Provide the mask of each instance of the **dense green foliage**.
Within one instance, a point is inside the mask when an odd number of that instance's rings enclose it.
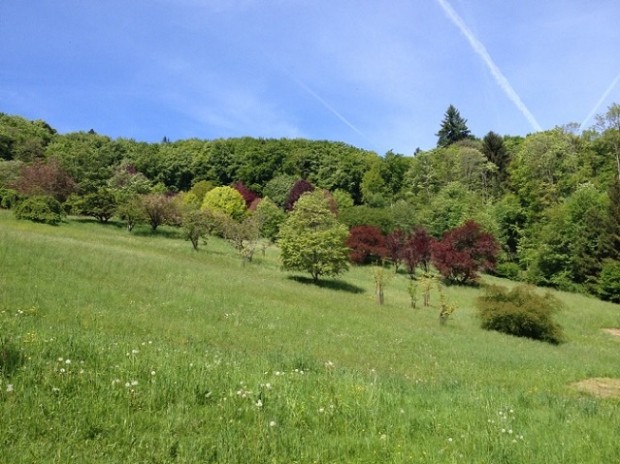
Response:
[[[524,337],[555,344],[562,342],[564,338],[562,328],[554,321],[554,317],[563,306],[559,300],[548,293],[543,296],[538,295],[530,286],[520,285],[510,290],[500,286],[491,286],[487,287],[484,294],[478,298],[477,303],[479,310],[479,315],[482,321],[482,328],[496,331],[519,337]]]
[[[22,196],[51,195],[64,204],[65,211],[92,215],[102,222],[117,217],[126,218],[128,228],[146,220],[155,230],[161,222],[180,225],[183,212],[171,212],[166,219],[159,216],[160,209],[148,208],[149,195],[183,196],[177,203],[203,204],[205,195],[215,188],[237,188],[246,202],[235,211],[236,220],[253,211],[261,197],[268,197],[283,211],[310,185],[331,192],[338,220],[348,227],[373,225],[387,235],[398,228],[407,234],[423,226],[435,239],[473,219],[499,240],[502,252],[498,259],[498,272],[536,284],[598,295],[603,264],[607,260],[620,260],[620,105],[614,104],[596,118],[598,124],[578,135],[570,125],[521,137],[508,136],[489,131],[481,140],[472,135],[456,107],[450,106],[441,125],[441,142],[438,147],[409,157],[391,151],[382,156],[341,143],[324,141],[242,138],[210,140],[192,139],[149,144],[129,139],[112,139],[92,131],[60,134],[43,121],[28,121],[18,116],[0,115],[0,193],[3,208],[15,207]],[[271,215],[275,220],[261,234],[274,238],[277,233],[278,215]],[[91,208],[70,208],[90,204]]]
[[[54,198],[50,196],[39,195],[35,196],[32,196],[19,203],[15,209],[15,217],[19,219],[30,220],[34,222],[38,222],[53,225],[59,224],[62,220],[63,213],[61,204]]]
[[[295,204],[293,210],[280,229],[279,243],[281,250],[283,268],[287,270],[308,272],[316,283],[321,276],[336,276],[347,269],[348,249],[345,244],[348,234],[346,227],[339,223],[330,209],[324,192],[317,191],[304,193]]]
[[[598,285],[598,293],[603,300],[607,300],[616,303],[620,303],[620,262],[616,261],[610,260],[603,264]]]
[[[204,210],[208,210],[214,213],[221,213],[231,217],[234,219],[241,219],[245,213],[246,205],[244,198],[239,191],[234,188],[226,186],[214,188],[207,192],[204,197],[201,208]]]

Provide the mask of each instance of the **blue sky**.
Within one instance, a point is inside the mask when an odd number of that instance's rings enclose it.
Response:
[[[341,141],[382,154],[391,149],[402,154],[435,147],[439,125],[448,106],[456,105],[474,135],[481,137],[491,130],[502,134],[521,135],[573,122],[587,126],[592,124],[591,114],[604,112],[611,103],[620,101],[620,7],[617,0],[284,0],[3,0],[0,16],[0,112],[45,120],[61,132],[93,129],[103,134],[152,142],[198,137],[204,139],[243,136],[304,138]]]

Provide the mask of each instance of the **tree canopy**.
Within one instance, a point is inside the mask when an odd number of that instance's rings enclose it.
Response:
[[[320,191],[304,193],[295,204],[294,208],[280,229],[279,243],[283,268],[287,270],[308,272],[316,283],[321,276],[332,276],[340,274],[348,268],[348,249],[345,244],[348,234],[347,228],[339,222],[330,209],[329,205],[324,193]]]

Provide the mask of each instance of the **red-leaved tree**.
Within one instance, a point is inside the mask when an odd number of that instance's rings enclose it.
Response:
[[[475,281],[479,271],[494,269],[500,247],[493,235],[482,230],[481,226],[471,219],[461,226],[450,230],[445,233],[442,240],[433,242],[431,246],[432,260],[433,264],[444,278],[455,283],[467,283]]]
[[[246,208],[250,208],[252,204],[258,197],[258,195],[252,191],[242,182],[238,181],[231,186],[236,189],[240,193],[244,200],[246,204]]]
[[[406,240],[401,249],[401,258],[405,265],[409,274],[413,276],[418,265],[422,266],[425,272],[428,272],[431,259],[431,246],[433,239],[424,228],[419,227]]]
[[[385,257],[387,253],[385,238],[380,229],[374,226],[364,225],[351,227],[346,243],[350,250],[349,256],[351,261],[356,264],[367,264],[373,261],[379,261]]]
[[[295,204],[300,197],[303,193],[310,192],[314,191],[315,187],[311,183],[304,179],[300,179],[295,182],[291,188],[289,192],[286,200],[284,204],[284,209],[287,211],[292,211]]]
[[[52,196],[60,202],[64,202],[75,189],[75,182],[67,172],[61,167],[59,162],[56,159],[52,158],[46,161],[38,160],[29,165],[24,166],[15,185],[16,190],[26,196],[39,195],[47,195]]]
[[[395,229],[387,235],[385,240],[387,253],[386,256],[394,265],[397,272],[399,267],[402,262],[402,258],[401,254],[407,237],[405,232],[401,229]]]

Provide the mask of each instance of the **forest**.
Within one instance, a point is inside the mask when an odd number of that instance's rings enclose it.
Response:
[[[181,226],[196,249],[201,235],[214,230],[213,222],[196,216],[191,204],[203,208],[207,202],[235,220],[219,226],[219,233],[237,243],[241,254],[249,252],[244,245],[255,211],[264,211],[256,233],[275,242],[279,236],[279,228],[302,192],[318,189],[328,194],[340,224],[363,235],[357,242],[366,242],[366,252],[351,244],[351,260],[358,264],[380,259],[408,265],[402,253],[390,253],[390,241],[427,234],[430,240],[440,240],[456,228],[474,224],[495,239],[500,251],[491,271],[502,277],[568,291],[590,294],[620,303],[620,105],[614,104],[596,118],[596,125],[581,133],[571,124],[521,137],[489,132],[480,138],[471,134],[464,119],[452,104],[438,125],[437,148],[406,155],[390,151],[382,155],[339,142],[298,139],[271,139],[243,138],[208,140],[192,139],[172,141],[165,137],[157,144],[122,138],[113,139],[94,130],[60,134],[46,122],[0,113],[0,206],[23,215],[42,213],[38,220],[57,224],[66,214],[90,216],[103,223],[113,218],[124,221],[130,231],[136,223],[149,223],[154,231],[161,223]],[[229,192],[233,188],[244,201],[239,206]]]

